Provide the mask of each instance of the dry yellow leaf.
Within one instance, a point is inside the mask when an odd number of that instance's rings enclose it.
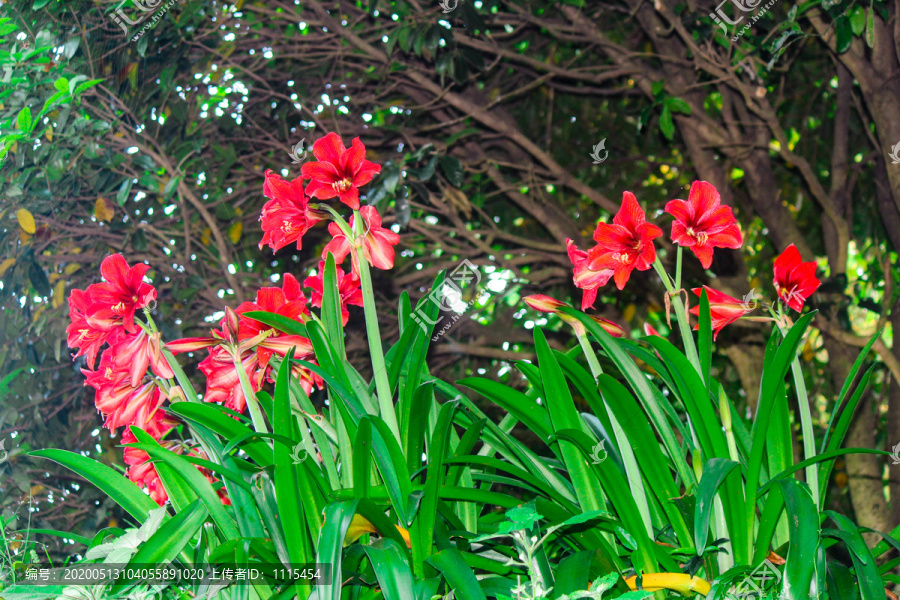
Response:
[[[35,485],[30,488],[30,496],[34,496],[41,493],[45,488],[43,485]]]
[[[50,283],[53,283],[60,279],[62,276],[61,274],[57,273],[54,272],[49,275],[48,279]]]
[[[53,138],[53,131],[52,127],[48,127],[48,128],[45,133],[45,136],[48,142],[52,142]]]
[[[20,231],[20,243],[24,245],[30,243],[31,240],[33,236],[23,231]]]
[[[16,263],[16,258],[7,258],[0,263],[0,276],[4,275],[6,271]]]
[[[19,225],[23,231],[30,234],[34,234],[36,230],[35,221],[33,215],[25,208],[18,209],[16,214]]]
[[[242,222],[238,221],[230,225],[228,232],[229,237],[233,244],[237,244],[241,238],[242,232]]]
[[[70,275],[76,271],[80,268],[80,264],[74,263],[70,263],[65,267],[64,272],[66,275]]]
[[[627,322],[631,322],[634,317],[636,310],[636,305],[632,303],[626,306],[623,312],[623,320]]]
[[[115,213],[114,209],[111,203],[101,196],[96,199],[94,210],[94,217],[101,222],[108,222],[114,217]]]
[[[52,306],[55,308],[62,306],[65,301],[66,279],[60,279],[56,284],[53,291],[52,302]]]
[[[33,313],[33,322],[37,322],[43,312],[46,310],[47,306],[46,304],[41,304],[39,308]]]
[[[207,227],[202,230],[200,238],[203,245],[208,245],[210,242],[211,229]]]

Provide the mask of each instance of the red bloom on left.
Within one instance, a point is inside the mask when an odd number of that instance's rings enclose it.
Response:
[[[368,183],[380,172],[381,166],[365,159],[366,149],[358,137],[353,140],[351,147],[347,149],[338,135],[332,132],[313,143],[312,150],[317,162],[303,164],[301,170],[302,178],[311,180],[306,189],[306,194],[321,200],[337,197],[345,204],[356,210],[360,209],[359,196],[359,187]]]
[[[667,203],[665,211],[675,217],[672,227],[672,240],[678,245],[690,248],[700,261],[706,270],[711,266],[714,247],[740,248],[743,242],[741,231],[730,207],[721,205],[720,195],[714,186],[705,181],[694,181],[691,187],[687,201],[676,199]]]
[[[87,315],[87,322],[99,328],[122,325],[127,332],[132,333],[136,331],[134,320],[135,312],[148,306],[157,298],[157,291],[152,285],[143,282],[143,277],[150,268],[147,264],[138,263],[130,268],[122,254],[113,254],[101,262],[101,273],[106,281],[92,285],[87,290],[91,303]]]
[[[596,273],[612,270],[614,279],[619,290],[623,289],[634,269],[641,271],[648,270],[656,259],[656,251],[652,240],[662,235],[662,230],[655,225],[646,222],[646,216],[633,193],[625,191],[623,195],[623,202],[611,224],[599,223],[593,236],[598,245],[588,250],[586,259],[582,266]]]
[[[70,323],[67,327],[67,345],[71,348],[78,348],[78,352],[74,355],[73,359],[83,355],[87,356],[87,366],[92,369],[96,363],[97,356],[102,346],[107,342],[114,343],[125,334],[121,329],[99,329],[91,325],[87,318],[92,303],[91,297],[86,291],[73,289],[68,299]]]

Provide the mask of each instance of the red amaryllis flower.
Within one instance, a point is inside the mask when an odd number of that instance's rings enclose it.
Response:
[[[238,333],[238,339],[243,340],[249,339],[267,331],[273,331],[277,335],[281,334],[269,326],[243,315],[243,313],[254,311],[262,311],[274,313],[298,321],[305,322],[308,315],[307,300],[298,281],[290,274],[285,274],[282,288],[265,287],[258,290],[255,303],[249,302],[242,303],[235,312],[240,318]],[[266,366],[273,351],[260,344],[257,349],[261,366]],[[272,341],[271,336],[267,341]]]
[[[632,271],[636,268],[640,271],[649,269],[656,258],[656,252],[652,240],[662,235],[662,230],[655,225],[646,222],[646,215],[631,192],[624,192],[622,205],[613,220],[613,224],[599,223],[593,237],[598,245],[588,250],[586,266],[592,271],[614,270],[613,276],[618,289],[622,290],[629,279]]]
[[[340,201],[354,209],[359,209],[359,187],[370,182],[376,174],[380,172],[381,166],[365,159],[366,148],[358,137],[353,140],[351,148],[347,149],[338,135],[333,132],[316,141],[311,148],[318,162],[304,164],[301,169],[302,178],[311,180],[306,189],[306,195],[324,200],[338,196]]]
[[[604,269],[597,271],[591,270],[588,266],[587,252],[578,249],[571,239],[567,239],[567,252],[570,260],[573,264],[573,278],[575,286],[584,290],[582,302],[582,310],[593,308],[599,288],[606,284],[614,273],[614,269]]]
[[[92,304],[87,315],[87,321],[96,327],[111,318],[123,326],[131,334],[136,331],[134,316],[136,311],[147,306],[158,297],[154,286],[143,282],[143,278],[150,267],[141,263],[129,267],[122,254],[115,254],[104,259],[101,265],[101,273],[106,281],[89,287],[88,291]],[[97,315],[103,315],[102,319],[96,321],[91,318]]]
[[[263,207],[260,219],[264,235],[259,245],[259,249],[268,244],[275,252],[296,241],[298,251],[302,247],[302,237],[311,227],[324,218],[321,213],[309,209],[308,200],[303,191],[302,180],[298,178],[288,182],[284,180],[277,174],[267,169],[263,189],[264,195],[271,199]]]
[[[146,373],[149,366],[157,376],[165,379],[174,379],[174,373],[166,360],[161,354],[160,334],[156,333],[152,335],[141,329],[138,333],[128,334],[125,338],[111,346],[109,350],[115,370],[128,372],[130,376],[130,385],[136,388]]]
[[[246,406],[246,400],[232,356],[225,348],[219,346],[211,349],[210,355],[199,364],[199,368],[207,378],[207,386],[204,401],[222,403],[227,407],[241,414]],[[262,377],[265,371],[258,371],[258,362],[257,353],[248,350],[241,355],[241,363],[253,391],[259,391],[262,386]]]
[[[672,227],[672,241],[679,245],[690,248],[700,261],[704,268],[710,268],[712,261],[714,247],[740,248],[743,241],[741,231],[730,207],[721,205],[720,195],[714,186],[705,181],[694,181],[691,187],[688,201],[677,199],[667,203],[665,211],[675,217]]]
[[[821,283],[815,275],[817,264],[813,261],[803,263],[798,249],[792,244],[774,261],[774,282],[776,290],[780,299],[791,308],[799,312],[802,310],[805,300],[814,293]]]
[[[70,324],[66,327],[68,347],[79,349],[72,359],[83,355],[87,356],[87,366],[92,369],[96,363],[96,358],[101,347],[107,342],[115,343],[123,333],[121,329],[97,329],[87,322],[87,314],[92,303],[90,295],[85,291],[73,289],[68,299]]]
[[[160,404],[160,394],[158,386],[151,382],[135,387],[130,385],[128,372],[113,370],[112,361],[105,361],[106,354],[101,359],[99,370],[95,372],[83,371],[86,376],[86,384],[96,388],[95,403],[97,409],[107,418],[103,425],[112,431],[121,426],[145,423],[149,421]]]
[[[242,340],[253,337],[264,331],[269,331],[272,327],[243,315],[251,311],[262,311],[275,313],[297,321],[304,322],[309,314],[307,306],[307,299],[295,277],[289,273],[284,275],[282,288],[272,287],[262,287],[257,292],[255,302],[245,302],[240,305],[235,312],[240,318],[238,338]]]
[[[711,323],[715,340],[721,329],[737,320],[755,309],[755,305],[751,306],[745,301],[734,298],[722,292],[706,286],[695,288],[691,291],[699,298],[705,288],[710,305]],[[691,314],[699,317],[700,305],[690,309]],[[699,324],[694,327],[695,331],[699,329]]]
[[[571,325],[575,330],[577,335],[584,335],[586,332],[581,321],[561,311],[560,308],[565,307],[569,307],[569,305],[546,295],[537,294],[525,297],[524,300],[526,304],[538,311],[557,314],[561,319]],[[623,337],[626,333],[619,325],[610,320],[591,315],[589,317],[602,327],[603,329],[613,337]]]
[[[384,270],[392,269],[394,262],[394,251],[393,247],[399,243],[401,237],[392,231],[382,227],[381,217],[374,206],[364,206],[360,210],[365,226],[365,230],[362,235],[362,252],[367,261],[375,267]],[[350,252],[352,247],[350,242],[336,223],[330,223],[328,229],[333,238],[324,248],[322,254],[323,260],[330,251],[335,257],[336,264],[342,263]],[[351,217],[350,222],[351,231],[354,227],[355,217]],[[355,257],[352,257],[353,262],[353,270],[356,272]]]
[[[343,324],[347,324],[349,317],[348,305],[363,306],[363,301],[359,276],[354,272],[346,273],[340,267],[336,267],[336,276],[340,298]],[[311,303],[316,307],[321,307],[323,298],[325,261],[320,261],[316,275],[311,275],[304,280],[304,287],[312,288]]]
[[[153,463],[149,461],[149,456],[144,452],[135,448],[125,448],[124,455],[124,461],[129,466],[126,473],[129,480],[133,482],[141,488],[146,488],[152,500],[160,506],[164,505],[169,498],[166,492]],[[128,432],[123,438],[123,443],[135,443],[136,439]]]

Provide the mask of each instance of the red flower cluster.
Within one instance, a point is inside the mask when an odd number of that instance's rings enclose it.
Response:
[[[634,269],[647,270],[657,258],[653,240],[663,234],[660,228],[646,222],[646,216],[632,193],[625,191],[622,204],[611,225],[599,222],[593,236],[598,245],[586,251],[579,250],[572,240],[567,240],[567,252],[573,267],[573,277],[575,286],[583,290],[582,310],[593,307],[599,289],[613,277],[619,290],[623,289]],[[743,241],[741,231],[730,207],[722,206],[720,196],[714,186],[704,181],[694,181],[691,187],[688,200],[673,200],[667,203],[665,211],[674,217],[671,233],[673,243],[691,249],[705,269],[711,267],[714,248],[741,248]],[[774,261],[775,288],[783,303],[797,311],[801,311],[805,301],[821,284],[815,276],[816,262],[803,263],[796,247],[792,244]],[[753,310],[756,306],[705,286],[709,300],[715,336],[724,327]],[[553,312],[548,301],[557,302],[542,296],[531,296],[538,301],[535,309]],[[700,307],[694,307],[690,313],[697,315]],[[702,287],[692,290],[699,297]],[[652,336],[659,334],[650,328]]]
[[[258,290],[255,302],[243,302],[234,313],[228,308],[219,329],[211,332],[211,337],[182,339],[165,344],[172,353],[187,352],[209,347],[209,354],[198,366],[208,380],[204,401],[220,403],[241,414],[246,407],[246,398],[235,362],[237,357],[253,391],[259,391],[267,379],[273,381],[269,361],[274,353],[284,357],[292,348],[297,359],[310,359],[313,354],[309,340],[301,336],[286,334],[244,315],[253,311],[265,311],[303,322],[309,317],[308,301],[296,279],[291,274],[286,274],[282,288],[266,287]],[[299,375],[307,393],[311,393],[313,385],[322,387],[321,380],[310,373],[304,377],[302,367],[294,366],[294,372]]]
[[[656,251],[652,240],[662,235],[662,230],[655,225],[646,222],[646,215],[631,192],[625,192],[620,210],[614,218],[612,224],[599,223],[593,237],[598,244],[586,252],[578,250],[571,240],[567,240],[569,257],[574,266],[575,282],[576,286],[586,290],[582,305],[582,310],[593,306],[598,288],[606,284],[613,277],[618,289],[623,289],[635,267],[640,271],[648,270],[656,258]]]
[[[338,135],[332,132],[313,143],[312,150],[317,162],[303,164],[301,177],[288,182],[271,171],[267,171],[263,191],[265,196],[271,200],[263,206],[261,219],[264,235],[258,247],[268,245],[275,251],[296,242],[298,250],[302,247],[302,238],[314,224],[329,217],[329,213],[317,209],[309,203],[310,197],[322,200],[338,197],[340,201],[361,214],[366,230],[350,241],[336,221],[327,228],[334,239],[325,246],[322,255],[323,261],[330,251],[340,265],[356,245],[370,264],[380,269],[392,269],[394,260],[394,246],[399,243],[399,235],[381,226],[381,217],[373,206],[359,207],[359,188],[370,182],[381,169],[379,165],[365,159],[366,148],[358,138],[354,139],[350,149],[346,148]],[[350,218],[350,227],[354,233],[354,216]],[[353,271],[359,273],[354,256]],[[303,180],[309,181],[304,190]]]
[[[79,349],[73,358],[86,355],[89,368],[82,370],[86,377],[86,385],[95,388],[95,404],[105,418],[104,426],[112,430],[126,426],[123,443],[132,443],[136,441],[128,426],[138,426],[159,441],[178,423],[160,410],[163,399],[180,393],[178,386],[166,386],[166,393],[148,372],[163,380],[172,380],[175,374],[161,353],[160,333],[153,333],[134,320],[136,311],[149,307],[157,296],[156,288],[142,280],[150,267],[140,263],[130,268],[122,255],[116,254],[105,258],[101,265],[101,274],[106,281],[90,285],[86,290],[73,290],[69,298],[70,323],[67,329],[68,346]],[[155,468],[145,453],[126,447],[125,456],[129,479],[147,489],[154,500],[163,505],[167,498]],[[93,370],[97,356],[105,344],[97,369]]]

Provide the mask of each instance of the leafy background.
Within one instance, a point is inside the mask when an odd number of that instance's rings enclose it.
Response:
[[[400,291],[421,297],[436,273],[467,259],[480,266],[488,300],[477,303],[431,348],[431,371],[450,381],[476,372],[524,389],[526,383],[509,361],[534,357],[529,327],[552,324],[520,303],[522,294],[538,291],[578,303],[564,241],[587,245],[596,222],[616,209],[623,190],[632,190],[655,219],[668,199],[685,197],[692,179],[713,182],[738,215],[747,241],[743,252],[719,251],[708,273],[687,257],[685,281],[707,281],[738,298],[752,288],[772,299],[771,260],[791,242],[820,263],[824,284],[814,302],[820,313],[802,351],[817,426],[824,427],[853,358],[875,329],[886,326],[884,341],[874,348],[883,362],[900,372],[892,332],[900,320],[895,287],[900,241],[900,170],[887,153],[900,139],[900,86],[895,2],[779,2],[735,43],[711,22],[707,3],[461,1],[449,15],[435,2],[177,2],[135,42],[110,19],[116,2],[6,2],[0,9],[0,137],[3,142],[0,280],[0,370],[10,376],[0,409],[0,437],[12,453],[0,469],[0,503],[12,529],[35,526],[88,533],[122,518],[105,497],[73,475],[21,456],[26,450],[59,446],[116,463],[121,457],[101,423],[64,342],[67,294],[96,280],[99,261],[112,250],[148,264],[160,295],[155,317],[167,338],[204,334],[225,304],[235,306],[283,272],[306,276],[328,236],[323,227],[310,232],[301,251],[260,252],[258,219],[264,170],[299,175],[288,151],[334,130],[347,141],[359,135],[384,169],[367,194],[404,238],[395,268],[374,282],[386,316],[394,313]],[[891,460],[867,454],[846,459],[832,482],[828,505],[876,529],[889,530],[900,518],[900,480]],[[719,336],[715,375],[749,412],[755,407],[765,339],[756,326],[738,324]],[[891,450],[900,424],[900,390],[889,368],[877,368],[846,445]],[[636,274],[626,291],[603,290],[596,311],[638,333],[647,322],[666,334],[663,290],[648,274]],[[347,348],[352,361],[366,350],[361,311],[351,310]],[[589,153],[603,139],[609,157],[596,165]],[[384,335],[396,340],[395,319],[386,319]],[[63,557],[72,552],[48,539],[49,550]],[[123,11],[135,20],[144,13],[129,4]],[[566,345],[569,335],[551,336],[550,345]],[[672,247],[664,240],[659,244],[670,262]]]

